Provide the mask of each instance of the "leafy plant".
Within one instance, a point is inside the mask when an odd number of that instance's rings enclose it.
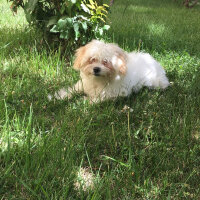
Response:
[[[38,0],[9,0],[13,2],[11,8],[14,12],[17,12],[17,8],[21,6],[24,10],[27,21],[32,25],[35,25],[47,33],[52,34],[52,33],[62,39],[67,40],[68,45],[72,45],[77,44],[79,45],[84,44],[94,38],[98,39],[102,37],[105,31],[109,29],[109,25],[105,24],[109,6],[105,4],[98,5],[97,1],[93,0]]]
[[[191,8],[195,6],[198,2],[198,0],[184,0],[183,5],[184,3],[184,6],[188,7],[186,8]]]
[[[73,4],[75,5],[70,5],[70,10],[68,11],[69,15],[62,16],[54,25],[51,29],[50,32],[55,33],[60,33],[60,38],[70,40],[70,38],[74,38],[72,39],[76,41],[81,41],[81,43],[85,43],[93,38],[99,38],[103,35],[104,31],[109,29],[109,26],[104,24],[107,12],[106,8],[108,8],[109,7],[105,4],[101,6],[98,6],[96,2],[92,0],[88,2],[85,0],[84,1],[80,1]],[[76,12],[72,12],[72,10],[78,8],[79,14],[73,14]],[[52,25],[51,21],[52,19],[52,23],[54,19],[53,17],[49,22],[49,25]]]

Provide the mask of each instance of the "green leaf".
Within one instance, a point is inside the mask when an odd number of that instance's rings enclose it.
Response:
[[[87,4],[87,8],[88,7],[91,9],[95,9],[95,6],[93,5]]]
[[[69,37],[69,32],[68,31],[64,31],[66,32],[62,32],[60,35],[60,38],[64,39],[68,39]]]
[[[62,30],[63,28],[64,30],[64,28],[67,24],[67,20],[65,19],[62,19],[58,20],[57,24],[60,30],[61,29]]]
[[[80,36],[79,28],[79,24],[78,23],[74,23],[73,27],[74,27],[75,36],[75,40],[77,40]]]
[[[66,18],[66,21],[68,25],[72,25],[73,23],[73,18],[68,18],[70,17]]]
[[[76,2],[76,0],[71,0],[71,1],[74,5]]]
[[[109,30],[110,28],[110,26],[108,25],[104,25],[103,28],[105,30]]]
[[[52,28],[51,30],[50,28],[50,32],[55,33],[61,32],[58,30],[57,24],[56,26],[55,24]]]
[[[54,17],[50,17],[48,23],[47,22],[47,27],[48,27],[57,23],[58,19],[58,16],[52,16]]]
[[[77,15],[76,18],[80,18],[84,20],[84,21],[88,21],[90,20],[86,17],[82,15]]]
[[[104,4],[103,5],[103,6],[108,8],[109,6],[110,5]]]
[[[103,35],[103,28],[99,28],[99,30],[98,31],[101,36]]]
[[[85,12],[90,14],[90,11],[86,5],[82,3],[81,6],[81,7],[84,11]]]
[[[87,29],[87,25],[86,21],[82,22],[81,21],[82,26],[85,32]]]
[[[24,10],[25,15],[26,19],[29,24],[32,22],[32,16],[28,11]]]
[[[72,26],[73,22],[72,18],[62,18],[58,20],[57,24],[60,30],[64,30],[67,28],[65,27]]]
[[[30,0],[26,3],[25,4],[24,8],[27,12],[32,13],[33,12],[35,8],[37,3],[38,3],[38,0]]]

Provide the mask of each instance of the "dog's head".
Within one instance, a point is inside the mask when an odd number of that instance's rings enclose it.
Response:
[[[101,41],[96,40],[92,40],[91,42],[84,46],[77,49],[75,56],[74,67],[73,65],[74,69],[79,70],[87,76],[93,76],[98,78],[99,77],[112,79],[118,77],[120,77],[126,74],[126,60],[127,60],[125,52],[115,44],[107,44]]]

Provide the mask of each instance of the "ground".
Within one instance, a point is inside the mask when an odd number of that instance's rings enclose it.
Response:
[[[178,1],[156,0],[138,0],[114,1],[108,20],[112,28],[104,38],[108,41],[117,43],[127,51],[143,51],[152,54],[164,67],[171,83],[170,87],[166,91],[144,89],[139,92],[128,97],[91,105],[81,96],[76,96],[71,100],[48,102],[47,95],[62,87],[73,85],[79,78],[79,74],[72,69],[73,52],[67,51],[62,57],[60,50],[50,49],[39,33],[28,27],[22,10],[15,16],[11,13],[8,3],[1,0],[0,5],[0,113],[0,195],[1,199],[199,199],[200,193],[199,185],[200,165],[200,106],[200,36],[199,5],[192,9],[185,9]],[[86,174],[94,180],[94,184],[90,190],[77,189],[77,174],[84,169]]]

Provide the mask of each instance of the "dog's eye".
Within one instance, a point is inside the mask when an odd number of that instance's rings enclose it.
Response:
[[[105,65],[109,64],[108,63],[108,61],[107,60],[103,60],[102,64]]]
[[[96,63],[96,59],[95,58],[91,58],[89,61],[90,64],[94,63],[95,61]]]

